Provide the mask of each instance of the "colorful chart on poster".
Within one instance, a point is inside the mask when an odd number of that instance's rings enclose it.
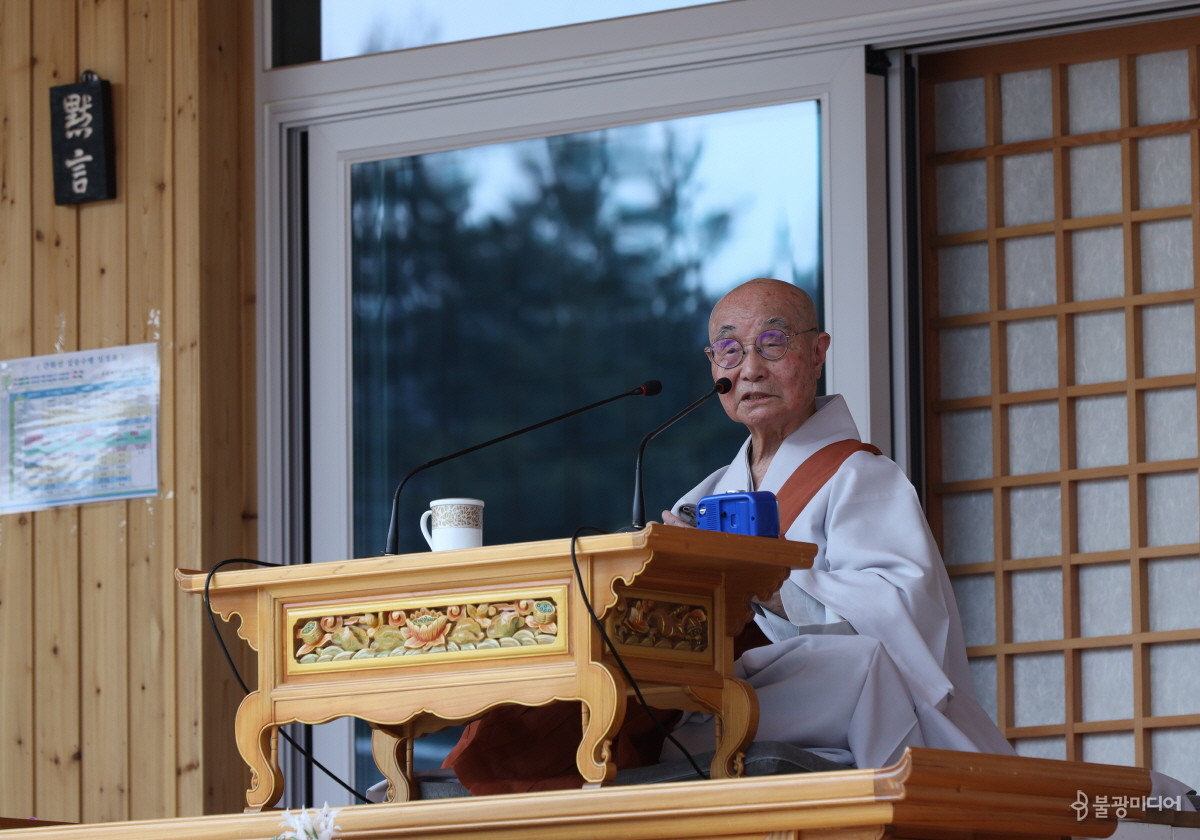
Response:
[[[0,514],[51,507],[156,495],[158,491],[158,418],[160,381],[157,343],[142,344],[0,361]]]

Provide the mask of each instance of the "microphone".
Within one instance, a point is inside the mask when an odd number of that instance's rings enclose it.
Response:
[[[645,516],[643,494],[643,470],[642,463],[644,450],[648,442],[677,421],[697,408],[714,395],[728,393],[732,388],[732,382],[727,378],[723,377],[715,381],[713,388],[703,396],[696,400],[645,436],[639,446],[635,468],[635,483],[632,513],[633,521],[630,530],[641,530],[645,525]]]
[[[399,530],[399,501],[401,492],[404,486],[415,474],[431,467],[562,420],[628,396],[655,396],[663,390],[659,380],[649,380],[632,389],[567,412],[453,453],[430,460],[412,469],[399,484],[394,494],[391,515],[385,548],[382,553],[386,555],[398,554]]]

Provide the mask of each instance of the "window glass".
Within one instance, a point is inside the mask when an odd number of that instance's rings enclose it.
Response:
[[[400,551],[427,550],[415,522],[427,500],[447,495],[485,499],[485,539],[488,544],[565,537],[583,523],[614,530],[631,520],[633,466],[640,437],[712,386],[705,356],[707,311],[720,295],[740,281],[764,274],[799,283],[820,302],[818,103],[801,103],[354,164],[352,168],[352,315],[354,420],[355,550],[358,557],[379,554],[386,532],[391,492],[402,476],[418,464],[656,379],[664,383],[661,397],[623,401],[420,473],[405,488]],[[742,434],[714,402],[646,447],[646,501],[649,518],[730,457]]]

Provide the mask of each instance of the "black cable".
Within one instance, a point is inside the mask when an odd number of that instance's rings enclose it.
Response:
[[[607,647],[619,669],[633,691],[637,700],[656,728],[668,740],[684,755],[698,776],[703,779],[709,778],[690,753],[674,736],[652,709],[644,697],[636,680],[629,671],[604,627],[602,622],[595,612],[588,596],[577,558],[576,548],[579,537],[585,531],[591,531],[602,534],[609,533],[592,526],[580,526],[573,534],[571,540],[571,559],[575,575],[584,604],[593,623]]]
[[[217,571],[226,565],[234,563],[246,563],[264,567],[279,567],[284,564],[273,563],[244,558],[229,558],[216,563],[206,576],[203,597],[208,620],[226,661],[235,678],[245,694],[249,694],[250,690],[240,674],[220,633],[210,601],[209,591],[212,578]],[[277,727],[277,732],[303,756],[335,782],[362,802],[369,804],[369,800],[327,768],[310,753],[302,747],[281,727]]]

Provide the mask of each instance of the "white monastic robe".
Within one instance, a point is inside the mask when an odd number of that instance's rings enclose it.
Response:
[[[764,610],[756,620],[773,644],[749,650],[738,660],[738,674],[755,688],[761,705],[757,741],[785,741],[844,764],[878,768],[894,762],[908,745],[1012,755],[1011,747],[977,701],[971,683],[960,622],[949,580],[912,485],[892,460],[865,451],[852,454],[809,503],[786,533],[786,538],[816,544],[817,553],[811,570],[793,570],[780,592],[788,620]],[[717,471],[683,497],[674,510],[714,493],[755,489],[777,492],[800,464],[827,444],[860,437],[843,399],[837,396],[819,398],[817,412],[782,444],[760,486],[752,487],[746,442],[730,465]],[[693,716],[675,734],[688,749],[712,747],[712,725]]]

